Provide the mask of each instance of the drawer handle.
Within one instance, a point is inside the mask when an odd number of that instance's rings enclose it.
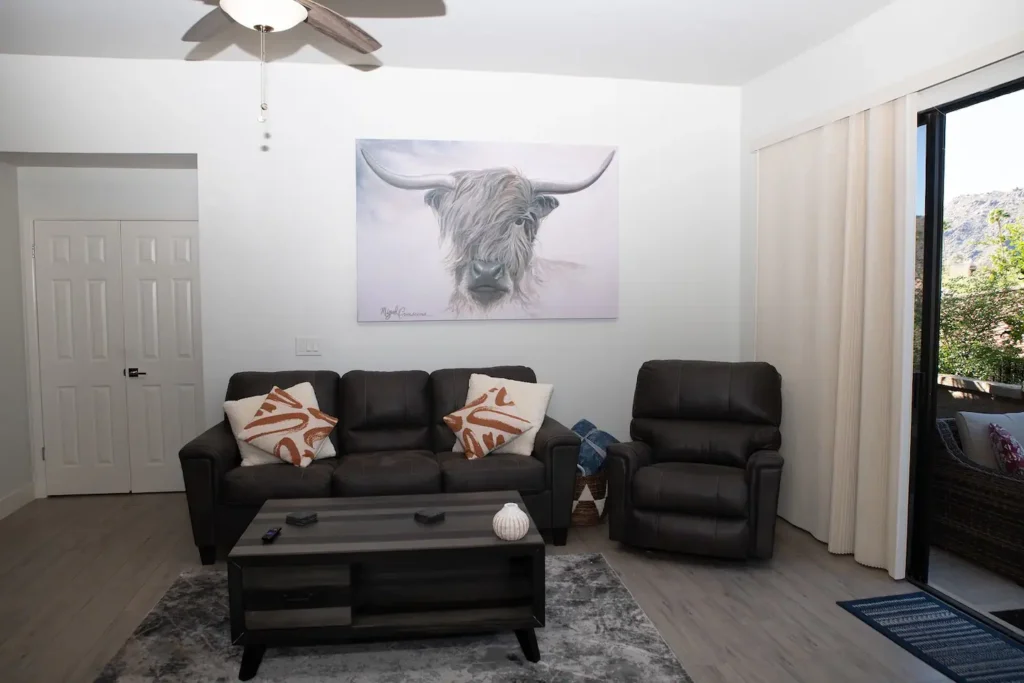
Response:
[[[313,598],[313,594],[308,592],[304,593],[297,593],[285,594],[283,599],[286,603],[295,604],[310,602]]]

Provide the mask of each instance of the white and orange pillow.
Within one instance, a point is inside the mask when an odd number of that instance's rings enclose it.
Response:
[[[505,388],[515,402],[518,412],[532,423],[530,429],[520,437],[496,449],[499,453],[510,453],[527,456],[532,454],[539,427],[543,424],[553,391],[553,385],[547,384],[523,382],[474,373],[470,377],[467,395],[467,403],[491,387]],[[459,453],[463,450],[463,443],[459,440],[453,449]]]
[[[337,419],[298,399],[286,391],[275,386],[269,393],[251,421],[245,426],[239,435],[241,440],[296,466],[305,467],[312,462],[337,423]]]
[[[468,402],[466,406],[444,417],[445,424],[455,433],[458,443],[462,446],[467,458],[472,459],[480,458],[516,439],[530,430],[533,425],[519,410],[505,388],[496,386],[487,390]]]
[[[267,393],[225,402],[223,408],[238,446],[243,467],[271,464],[280,464],[281,460],[271,453],[266,452],[244,441],[240,436],[247,424],[253,420],[256,413],[267,399]],[[285,389],[286,392],[307,406],[319,409],[319,403],[311,382],[303,382]],[[333,443],[327,439],[316,454],[316,460],[335,457],[337,453]]]

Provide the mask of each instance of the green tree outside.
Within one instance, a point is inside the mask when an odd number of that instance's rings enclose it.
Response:
[[[998,234],[984,243],[995,247],[989,264],[978,269],[973,275],[950,277],[943,274],[940,324],[939,373],[965,376],[982,380],[1015,383],[1024,382],[1024,262],[1024,221],[1013,219],[1004,209],[993,209],[988,216],[989,223],[998,226]]]

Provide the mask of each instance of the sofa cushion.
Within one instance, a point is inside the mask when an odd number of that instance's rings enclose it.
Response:
[[[499,366],[487,368],[461,368],[437,370],[430,374],[431,412],[431,435],[433,450],[440,452],[446,452],[451,450],[456,442],[455,436],[444,422],[445,416],[461,408],[466,404],[471,374],[481,374],[524,382],[536,383],[536,376],[532,369],[524,366]]]
[[[514,490],[523,493],[540,492],[545,490],[545,468],[542,462],[534,457],[505,453],[492,453],[483,458],[473,460],[467,459],[464,453],[452,452],[439,452],[436,457],[440,466],[444,492],[470,492],[504,490]]]
[[[437,461],[431,452],[423,450],[404,450],[363,453],[343,456],[332,477],[332,490],[335,496],[364,496],[436,493],[441,491],[441,476]]]
[[[747,517],[747,487],[744,469],[726,466],[690,463],[659,463],[640,468],[633,479],[633,501],[635,506],[642,509],[706,516]]]
[[[776,426],[718,421],[691,421],[645,418],[632,420],[630,431],[633,439],[650,445],[657,461],[677,461],[724,465],[743,468],[749,456],[759,450],[778,450],[781,442],[780,432]]]
[[[234,401],[254,396],[266,396],[274,386],[288,388],[306,382],[312,383],[319,409],[325,413],[334,416],[340,416],[339,393],[340,376],[334,371],[294,371],[256,372],[238,372],[230,377],[225,400]],[[340,446],[339,429],[335,429],[330,438],[335,447]]]
[[[430,402],[429,375],[422,371],[375,372],[364,371],[350,371],[340,379],[342,405],[338,430],[341,434],[341,444],[345,453],[359,453],[429,449]]]
[[[331,476],[338,461],[332,459],[323,461],[315,461],[307,467],[301,468],[283,462],[245,467],[235,467],[225,474],[222,482],[223,498],[225,502],[236,504],[259,505],[269,499],[294,498],[318,498],[331,496]]]

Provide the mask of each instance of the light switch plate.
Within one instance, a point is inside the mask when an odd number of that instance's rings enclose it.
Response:
[[[321,356],[320,345],[320,340],[317,338],[297,337],[295,341],[295,356]]]

